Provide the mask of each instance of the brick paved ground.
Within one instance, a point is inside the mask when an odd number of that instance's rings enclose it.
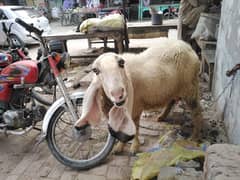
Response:
[[[104,180],[125,180],[130,179],[131,168],[136,157],[130,156],[126,153],[123,155],[110,155],[103,164],[95,168],[85,171],[76,171],[64,166],[57,161],[51,154],[45,142],[41,144],[37,147],[35,147],[36,139],[38,133],[33,131],[26,135],[22,137],[16,136],[12,136],[6,137],[2,135],[0,137],[1,146],[0,151],[0,180],[36,180],[40,179],[49,180]],[[146,149],[151,147],[154,141],[159,135],[159,133],[155,133],[152,137],[150,135],[149,137],[145,136],[144,139],[144,146],[142,146],[142,150]],[[142,134],[146,134],[146,132],[142,130]],[[149,125],[152,123],[148,123]]]

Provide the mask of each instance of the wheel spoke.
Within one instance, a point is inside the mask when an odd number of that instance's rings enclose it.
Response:
[[[86,169],[87,167],[91,167],[95,165],[108,155],[112,148],[114,143],[114,138],[108,135],[107,121],[101,121],[99,126],[91,127],[92,130],[91,137],[83,142],[78,141],[73,138],[73,124],[71,121],[72,117],[70,113],[66,107],[66,105],[63,105],[56,111],[50,123],[49,128],[50,126],[49,135],[47,136],[48,144],[53,154],[59,161],[68,166],[72,167],[76,167],[82,169]],[[75,106],[79,116],[80,116],[82,99],[73,99],[72,101]]]

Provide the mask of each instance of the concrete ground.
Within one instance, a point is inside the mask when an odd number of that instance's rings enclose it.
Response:
[[[29,134],[22,136],[8,136],[0,135],[0,180],[36,180],[40,179],[49,180],[114,180],[124,180],[130,179],[131,171],[132,166],[136,157],[130,156],[128,154],[120,155],[109,155],[105,163],[95,168],[85,171],[76,171],[64,166],[55,159],[51,154],[45,142],[36,147],[35,148],[36,139],[40,133],[33,130]],[[162,122],[160,123],[156,122],[156,116],[147,116],[142,118],[141,124],[145,127],[155,127],[151,130],[142,128],[140,134],[143,141],[141,148],[142,152],[152,148],[159,138],[159,136],[165,133],[169,122]],[[87,41],[83,40],[73,40],[69,42],[69,51],[71,55],[78,54],[78,50],[87,48]],[[130,40],[130,47],[147,47],[156,43],[160,38],[155,38],[153,39],[148,39],[140,40],[138,39]],[[202,89],[204,89],[204,93],[202,93],[202,102],[205,108],[204,118],[210,119],[211,113],[206,106],[209,106],[209,93],[206,89],[206,85],[203,84]],[[54,30],[61,31],[65,31],[74,27],[61,27],[58,23],[53,23],[52,26]],[[34,58],[36,55],[36,47],[32,47],[30,50],[30,56]],[[171,31],[171,37],[176,35],[176,31]],[[83,70],[82,68],[78,68],[76,74]],[[75,78],[79,79],[82,77],[74,77]],[[178,108],[175,113],[180,110]]]

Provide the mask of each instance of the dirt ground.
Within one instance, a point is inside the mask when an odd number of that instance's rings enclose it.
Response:
[[[59,163],[51,154],[45,142],[35,147],[39,132],[33,130],[30,133],[23,136],[15,136],[11,135],[7,137],[1,133],[0,138],[0,180],[35,180],[39,179],[50,180],[70,180],[72,179],[77,180],[94,179],[98,180],[105,179],[120,179],[122,180],[129,179],[131,174],[131,169],[136,158],[128,155],[127,153],[119,156],[114,155],[110,155],[104,164],[100,166],[87,171],[75,171]],[[141,124],[140,137],[142,145],[140,149],[143,153],[154,147],[160,136],[164,135],[168,131],[170,126],[175,128],[179,135],[185,137],[189,137],[192,128],[191,123],[191,119],[188,111],[180,101],[166,120],[160,123],[156,121],[159,112],[147,112],[142,115]],[[224,130],[223,123],[216,121],[213,101],[206,82],[201,81],[200,87],[201,97],[201,104],[203,108],[204,124],[204,137],[203,142],[207,144],[227,142],[227,138]],[[87,73],[83,71],[89,68],[85,66],[83,67],[76,67],[69,71],[67,86],[70,87],[73,85]],[[137,40],[130,40],[130,47],[147,47],[158,42],[158,38],[153,39]],[[86,43],[75,40],[70,42],[69,41],[70,53],[75,54],[79,53],[78,44],[88,44]],[[30,57],[31,56],[35,57],[36,47],[31,49]]]

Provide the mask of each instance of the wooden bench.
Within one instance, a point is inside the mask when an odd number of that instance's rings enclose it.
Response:
[[[211,91],[213,78],[214,66],[215,62],[216,44],[218,42],[214,41],[209,41],[196,39],[197,44],[198,44],[201,49],[201,67],[200,72],[203,77],[208,83],[209,90]]]
[[[45,43],[47,43],[52,40],[59,40],[64,42],[67,51],[67,45],[66,41],[68,40],[81,39],[88,39],[99,38],[104,40],[107,39],[113,39],[115,43],[115,48],[116,52],[121,53],[123,53],[124,48],[123,46],[123,42],[125,35],[123,30],[113,30],[109,31],[100,31],[92,33],[86,33],[76,32],[72,31],[55,34],[52,34],[43,36]],[[74,58],[77,58],[82,56],[74,56]],[[88,45],[91,46],[90,44]],[[90,43],[92,42],[88,42]]]
[[[202,63],[201,63],[202,65],[201,70],[202,68],[202,73],[203,77],[208,83],[209,90],[211,91],[212,86],[213,76],[215,60],[215,54],[216,50],[214,49],[203,49],[201,53],[202,57]]]

